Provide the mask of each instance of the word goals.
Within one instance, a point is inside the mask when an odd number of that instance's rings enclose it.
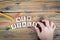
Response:
[[[25,27],[35,27],[37,23],[36,22],[32,22],[31,19],[33,17],[29,16],[20,16],[22,17],[17,17],[16,20],[17,23],[11,25],[12,30],[13,29]]]

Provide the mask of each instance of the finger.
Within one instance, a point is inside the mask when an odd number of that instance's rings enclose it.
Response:
[[[56,29],[56,25],[54,23],[53,27],[54,31]]]
[[[50,27],[50,23],[47,19],[46,21],[45,19],[46,27]]]
[[[52,22],[51,21],[51,26],[54,30],[56,27],[56,25]]]
[[[52,21],[51,23],[51,27],[53,28],[53,24],[54,25]]]
[[[36,23],[39,24],[42,29],[46,26],[42,23],[40,22],[39,22]]]
[[[49,21],[49,25],[51,28],[51,21]]]
[[[45,20],[41,20],[43,21],[40,23],[42,23],[46,26]]]

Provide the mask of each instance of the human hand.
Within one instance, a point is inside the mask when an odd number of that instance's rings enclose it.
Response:
[[[54,23],[51,21],[47,20],[43,19],[45,20],[42,20],[42,22],[37,22],[37,26],[35,27],[38,37],[42,40],[53,40],[53,34],[56,27]],[[43,23],[44,21],[45,23],[46,24]]]

